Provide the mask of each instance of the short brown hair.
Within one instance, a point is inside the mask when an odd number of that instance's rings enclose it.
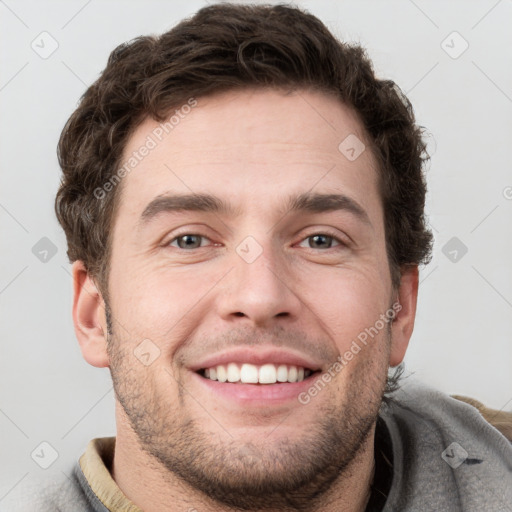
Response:
[[[334,95],[357,112],[370,141],[372,150],[379,164],[379,186],[384,208],[387,251],[393,284],[399,285],[401,266],[429,262],[433,237],[423,217],[426,189],[422,166],[428,157],[421,130],[416,124],[411,104],[392,81],[377,79],[365,51],[358,45],[351,45],[338,41],[318,18],[298,8],[282,5],[240,5],[223,3],[202,8],[194,15],[160,36],[139,37],[118,47],[112,52],[100,77],[87,89],[63,130],[58,145],[58,155],[63,177],[55,202],[56,215],[67,236],[69,261],[82,260],[89,273],[96,279],[104,296],[108,296],[108,268],[112,228],[121,190],[120,185],[99,200],[94,192],[112,178],[119,166],[127,140],[144,119],[149,117],[161,123],[172,109],[185,103],[188,99],[241,88],[309,89]]]

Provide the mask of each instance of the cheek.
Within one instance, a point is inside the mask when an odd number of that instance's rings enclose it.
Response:
[[[381,315],[385,313],[389,306],[389,294],[386,285],[387,281],[377,274],[374,267],[366,271],[359,269],[330,269],[324,273],[316,271],[314,280],[299,282],[303,295],[302,300],[321,322],[336,345],[340,352],[347,349],[358,335],[375,326]],[[377,327],[379,331],[383,330],[380,322]]]
[[[137,262],[126,266],[127,272],[118,271],[111,279],[111,290],[112,306],[119,321],[124,327],[124,334],[133,339],[149,339],[155,342],[164,350],[171,349],[172,341],[188,337],[191,331],[198,323],[198,315],[204,314],[204,304],[209,298],[209,293],[217,281],[222,277],[223,273],[206,269],[170,267],[163,264],[155,265]],[[119,264],[118,269],[123,268]]]

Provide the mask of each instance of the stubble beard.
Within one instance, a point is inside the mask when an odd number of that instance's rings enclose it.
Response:
[[[386,381],[386,372],[382,373],[371,361],[359,365],[351,379],[347,379],[345,395],[334,403],[327,403],[321,395],[328,392],[332,382],[314,399],[322,400],[322,405],[315,408],[316,423],[305,432],[291,439],[279,435],[279,426],[269,427],[269,434],[261,444],[239,438],[230,429],[227,418],[215,417],[215,430],[207,431],[201,423],[213,421],[207,405],[200,418],[191,417],[188,407],[195,402],[179,381],[178,403],[170,403],[167,390],[158,389],[150,373],[138,379],[132,369],[135,365],[131,352],[122,348],[132,344],[117,339],[110,328],[109,346],[110,368],[116,396],[125,413],[143,451],[150,455],[167,474],[169,483],[178,479],[194,493],[200,492],[223,507],[247,511],[290,511],[305,512],[317,510],[337,481],[343,478],[359,454],[368,445],[368,438],[377,419]],[[382,339],[381,343],[390,343],[390,331],[387,331],[388,340]],[[301,419],[307,413],[305,409],[296,416]]]

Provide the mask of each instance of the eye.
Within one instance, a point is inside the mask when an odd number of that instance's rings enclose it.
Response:
[[[193,233],[186,233],[177,236],[166,245],[175,247],[179,249],[188,250],[204,247],[202,243],[204,241],[211,241],[210,239],[202,235]],[[333,241],[334,243],[334,247],[339,246],[345,246],[345,243],[335,236],[328,233],[316,233],[303,239],[300,245],[309,240],[309,248],[314,249],[329,249],[333,247]]]
[[[195,249],[201,247],[201,240],[209,240],[208,238],[202,235],[197,234],[187,233],[188,234],[183,234],[176,237],[167,244],[170,246],[178,247],[180,249]],[[177,241],[177,246],[173,244]]]
[[[309,248],[316,249],[320,248],[321,249],[328,249],[332,247],[332,242],[335,241],[337,246],[343,246],[345,245],[341,240],[334,236],[327,233],[316,233],[305,238],[302,243],[307,240],[310,240],[309,244]]]

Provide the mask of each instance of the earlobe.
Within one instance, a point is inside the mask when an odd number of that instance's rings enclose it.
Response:
[[[397,303],[401,306],[394,308],[397,313],[391,325],[391,332],[392,336],[391,345],[390,360],[389,365],[392,367],[398,366],[403,360],[414,328],[418,290],[418,284],[419,274],[417,265],[404,267],[402,270],[400,285],[398,289]]]
[[[85,360],[94,367],[105,367],[109,366],[107,351],[107,335],[105,313],[105,305],[102,296],[93,280],[86,269],[82,261],[75,261],[72,266],[72,271],[74,291],[73,309],[72,313],[76,336],[79,342],[82,354]]]

